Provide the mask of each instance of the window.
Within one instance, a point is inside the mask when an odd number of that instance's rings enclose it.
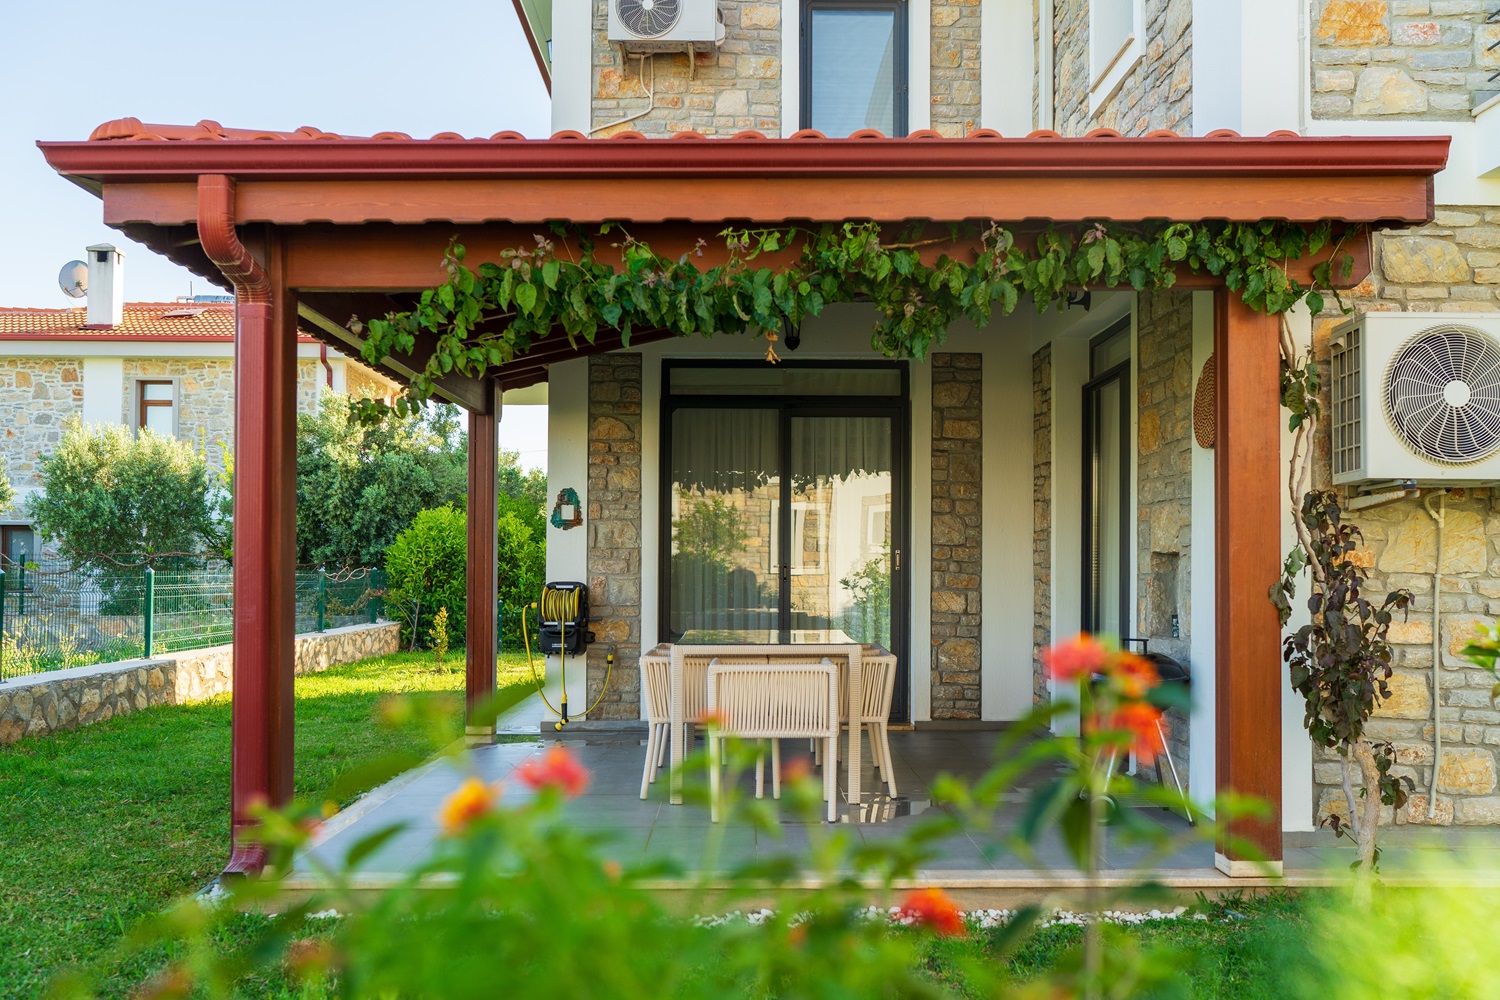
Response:
[[[0,526],[0,559],[6,565],[36,560],[38,552],[35,536],[31,527],[23,525]]]
[[[1117,91],[1126,76],[1139,61],[1144,51],[1144,0],[1091,0],[1089,7],[1090,111],[1095,111]]]
[[[149,430],[163,437],[175,436],[176,413],[174,381],[168,380],[141,380],[136,383],[136,400],[137,428]]]
[[[907,84],[908,50],[906,0],[804,0],[802,11],[801,90],[801,127],[816,129],[830,137],[845,137],[861,129],[876,129],[888,136],[904,136],[908,131]]]

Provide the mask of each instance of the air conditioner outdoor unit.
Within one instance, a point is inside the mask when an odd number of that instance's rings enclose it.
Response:
[[[657,51],[680,50],[691,44],[720,44],[724,38],[724,27],[716,0],[609,0],[608,15],[608,39],[634,51]]]
[[[1330,382],[1333,483],[1340,485],[1401,483],[1455,485],[1482,485],[1500,482],[1500,314],[1367,313],[1338,327],[1331,336]]]

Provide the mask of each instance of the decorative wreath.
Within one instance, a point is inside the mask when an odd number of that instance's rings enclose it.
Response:
[[[579,496],[573,488],[563,488],[557,495],[556,501],[550,517],[550,523],[558,529],[565,530],[581,526],[583,522],[583,516]]]

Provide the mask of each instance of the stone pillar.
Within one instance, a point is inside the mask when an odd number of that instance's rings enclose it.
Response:
[[[980,714],[981,655],[982,471],[982,355],[975,353],[941,353],[932,355],[932,590],[931,629],[933,658],[931,712],[934,720],[979,720]]]
[[[1190,637],[1188,605],[1191,567],[1192,397],[1195,374],[1192,369],[1193,306],[1191,292],[1159,292],[1138,296],[1137,387],[1139,426],[1139,461],[1135,476],[1137,496],[1138,602],[1134,635],[1149,638],[1149,649],[1190,664]],[[1168,713],[1170,747],[1180,774],[1186,780],[1189,749],[1187,714],[1175,709]]]
[[[1034,431],[1033,454],[1033,578],[1034,582],[1033,641],[1033,702],[1037,705],[1049,703],[1050,697],[1046,674],[1040,653],[1051,645],[1051,631],[1052,449],[1052,348],[1049,343],[1035,353],[1032,360]]]
[[[593,718],[632,719],[639,717],[639,661],[641,634],[641,404],[642,362],[638,354],[617,353],[594,356],[589,363],[588,583],[596,641],[588,648],[587,699],[591,706],[605,684],[608,653],[615,653],[614,673]]]

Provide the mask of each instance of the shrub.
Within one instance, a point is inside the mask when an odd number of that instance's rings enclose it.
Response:
[[[68,423],[59,447],[41,461],[41,491],[29,499],[28,509],[40,532],[57,543],[64,557],[89,563],[102,554],[198,553],[215,534],[206,459],[185,443],[142,430],[137,435],[122,425],[84,426],[75,418]]]
[[[437,663],[441,664],[445,663],[449,647],[448,610],[444,605],[434,614],[432,627],[428,631],[430,645]]]
[[[420,636],[429,631],[439,607],[448,609],[448,631],[458,635],[466,634],[465,601],[466,515],[448,504],[435,509],[418,512],[410,526],[398,535],[384,555],[388,582],[387,606],[402,624],[404,638],[415,650]]]
[[[8,476],[8,471],[5,459],[0,456],[0,512],[2,512],[14,502],[15,495],[14,490]]]
[[[456,637],[467,636],[466,578],[467,514],[448,506],[418,513],[411,527],[401,533],[385,555],[389,584],[387,605],[403,624],[405,637],[416,647],[415,636],[428,635],[439,607],[447,608],[449,635]],[[539,596],[545,570],[545,529],[542,511],[525,498],[500,497],[497,529],[498,593],[503,604],[502,641],[512,646],[520,645],[520,612]]]

